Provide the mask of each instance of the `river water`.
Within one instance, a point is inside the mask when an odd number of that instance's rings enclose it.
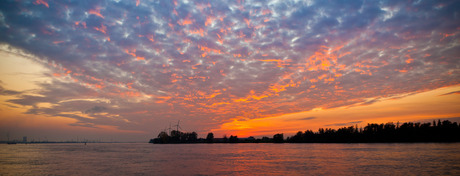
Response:
[[[460,143],[425,143],[403,144],[179,144],[168,144],[118,143],[88,143],[87,145],[81,144],[34,144],[0,145],[0,175],[460,175]]]

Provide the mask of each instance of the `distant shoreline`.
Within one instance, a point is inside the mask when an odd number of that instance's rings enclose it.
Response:
[[[17,142],[11,141],[15,143],[12,144],[85,144],[85,142],[63,142],[58,141],[40,142]],[[144,142],[86,142],[88,144],[98,144],[105,143],[109,144],[114,143],[146,143]],[[0,141],[0,144],[8,144],[11,142],[4,141]]]
[[[444,143],[447,144],[460,143],[460,141],[456,141],[452,142],[318,142],[298,143],[286,142],[282,143],[266,142],[248,142],[226,143],[202,143],[198,142],[194,143],[161,143],[161,145],[176,144],[203,144],[207,145],[218,144],[230,144],[228,145],[237,144],[288,144],[286,145],[293,144],[419,144],[424,143],[429,144],[427,143],[440,144]],[[17,143],[12,145],[26,145],[43,144],[79,144],[84,145],[84,143],[68,142],[38,142],[34,143]],[[92,144],[148,144],[144,142],[94,142],[92,143],[87,143],[87,145]],[[0,142],[0,145],[10,145],[12,144],[8,144],[5,142]]]
[[[181,144],[204,143],[451,143],[460,142],[460,127],[458,123],[447,120],[443,121],[439,120],[432,123],[417,123],[407,122],[402,124],[390,122],[385,124],[369,124],[363,128],[359,128],[356,126],[343,127],[336,130],[329,128],[320,128],[316,133],[311,130],[300,131],[296,134],[285,139],[283,133],[275,134],[272,138],[264,137],[257,139],[253,137],[241,138],[232,135],[229,137],[225,136],[222,138],[214,138],[214,133],[208,133],[207,138],[197,138],[197,133],[193,132],[189,133],[176,130],[171,131],[169,134],[165,131],[160,132],[157,138],[150,139],[149,143],[158,144]]]

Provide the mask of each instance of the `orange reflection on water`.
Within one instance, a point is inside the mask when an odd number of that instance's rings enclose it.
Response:
[[[0,172],[9,175],[66,175],[70,173],[77,175],[118,175],[122,173],[126,175],[146,174],[167,175],[395,175],[423,175],[427,173],[435,175],[455,175],[460,171],[458,161],[460,154],[458,154],[459,146],[448,144],[308,144],[203,144],[163,145],[120,143],[89,143],[85,145],[81,143],[74,144],[52,144],[10,145],[0,148],[0,162],[5,164],[0,165]]]

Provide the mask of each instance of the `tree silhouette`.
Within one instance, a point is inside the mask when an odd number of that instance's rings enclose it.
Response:
[[[273,137],[273,141],[276,143],[283,143],[284,141],[284,137],[283,133],[277,133],[279,134],[275,134]]]
[[[206,138],[206,142],[211,143],[213,143],[214,139],[214,135],[211,131],[210,133],[208,133]]]
[[[229,143],[237,143],[238,141],[238,137],[236,136],[231,135],[229,139],[228,140]]]
[[[168,143],[169,141],[170,136],[164,131],[163,131],[159,133],[158,138],[160,143]]]

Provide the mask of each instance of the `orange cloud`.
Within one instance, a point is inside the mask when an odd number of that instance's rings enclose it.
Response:
[[[95,9],[91,9],[87,12],[90,14],[98,16],[104,19],[105,18],[100,12],[100,8],[99,7]]]
[[[101,27],[94,27],[94,29],[102,33],[106,34],[107,28],[107,27],[102,24],[101,23]]]
[[[414,59],[413,60],[409,54],[406,54],[407,59],[408,58],[405,62],[408,64],[412,62]]]
[[[263,11],[262,9],[262,15],[267,15],[272,13],[272,11],[268,9],[264,9]]]
[[[200,45],[198,45],[198,48],[200,48],[200,50],[204,51],[201,56],[204,57],[207,55],[209,54],[207,53],[212,53],[210,52],[217,54],[221,54],[221,50],[215,49]]]
[[[199,29],[193,30],[188,30],[188,33],[191,34],[197,34],[203,37],[204,35],[204,30],[200,28]]]
[[[194,20],[190,19],[190,15],[189,15],[184,19],[182,19],[179,21],[177,23],[182,26],[187,25],[193,24],[193,21]]]
[[[76,21],[75,24],[77,26],[81,25],[80,24],[86,29],[87,28],[86,23],[87,22],[84,22]]]
[[[153,35],[147,35],[147,38],[152,42],[154,42],[155,41],[153,37]]]
[[[441,36],[442,34],[442,38],[439,40],[441,41],[448,37],[450,37],[456,35],[456,33],[450,33],[452,34],[444,33],[440,33]]]
[[[49,4],[44,0],[37,0],[33,3],[36,5],[42,4],[48,8],[49,8]]]
[[[130,55],[134,57],[136,57],[136,53],[135,55],[136,49],[128,50],[130,49],[125,49],[125,52]]]
[[[209,24],[212,24],[215,19],[216,18],[212,16],[208,16],[206,17],[205,26],[211,25]]]
[[[245,18],[244,19],[245,24],[246,23],[248,28],[251,28],[250,21],[249,19]]]

